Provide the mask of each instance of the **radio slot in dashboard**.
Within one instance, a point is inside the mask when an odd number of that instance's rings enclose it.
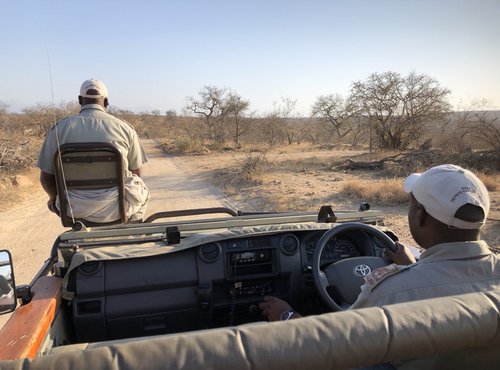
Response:
[[[277,267],[275,249],[261,249],[259,250],[254,250],[234,251],[227,253],[227,277],[229,280],[268,276],[273,276],[277,274]]]

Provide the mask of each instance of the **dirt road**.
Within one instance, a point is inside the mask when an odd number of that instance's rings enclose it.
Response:
[[[16,284],[28,284],[41,266],[44,260],[49,256],[52,244],[58,235],[65,231],[58,218],[48,210],[46,205],[47,197],[41,188],[37,188],[28,198],[14,208],[4,212],[0,212],[0,249],[8,249],[12,253],[14,264]],[[157,148],[153,140],[143,140],[144,147],[148,155],[149,161],[144,167],[144,178],[151,191],[151,197],[147,215],[160,211],[219,206],[228,206],[229,204],[220,191],[198,177],[191,178],[177,159],[167,157]],[[0,328],[5,323],[6,319],[4,315],[0,319]]]

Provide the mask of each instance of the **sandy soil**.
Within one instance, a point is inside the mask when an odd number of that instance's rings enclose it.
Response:
[[[183,169],[196,177],[201,177],[223,189],[228,199],[240,209],[245,211],[274,210],[286,211],[317,210],[323,205],[332,205],[333,210],[356,210],[363,199],[352,199],[339,195],[344,183],[351,180],[361,180],[369,183],[375,180],[380,180],[380,174],[375,172],[357,171],[338,171],[332,168],[325,169],[314,166],[298,166],[296,171],[280,170],[264,174],[258,185],[239,183],[237,187],[232,186],[226,172],[236,172],[247,154],[230,152],[228,153],[213,153],[209,155],[201,155],[181,156],[176,158],[176,163],[180,163]],[[326,161],[330,158],[349,158],[360,153],[349,150],[319,150],[304,146],[287,146],[268,153],[267,157],[278,164],[288,162],[311,162]],[[416,247],[407,224],[407,204],[388,205],[384,203],[370,202],[371,209],[383,211],[385,219],[385,225],[391,228],[398,236],[401,242]],[[500,191],[490,192],[491,206],[489,219],[481,234],[489,245],[495,247],[500,247]],[[400,178],[401,188],[404,179]]]

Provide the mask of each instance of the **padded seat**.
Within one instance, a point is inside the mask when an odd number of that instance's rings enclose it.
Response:
[[[64,227],[75,227],[77,222],[81,222],[87,226],[97,226],[114,224],[127,222],[124,199],[124,192],[125,171],[120,151],[110,143],[91,142],[89,143],[67,143],[60,146],[60,150],[55,153],[54,163],[56,186],[59,197],[60,218]],[[118,220],[107,223],[97,223],[82,219],[75,218],[72,216],[68,202],[67,192],[74,189],[94,190],[110,188],[111,187],[117,187],[120,217]]]
[[[235,369],[269,370],[278,368],[287,369],[345,369],[389,362],[410,361],[400,365],[404,368],[429,369],[484,369],[497,368],[500,360],[500,290],[494,290],[432,299],[314,316],[283,322],[252,324],[236,327],[160,336],[64,346],[53,350],[53,354],[32,360],[19,360],[3,364],[5,369],[34,370],[51,368],[64,369],[81,369],[96,368],[119,369]]]

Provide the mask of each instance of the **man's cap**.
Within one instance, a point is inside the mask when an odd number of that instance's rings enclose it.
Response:
[[[439,221],[447,225],[461,229],[478,229],[485,223],[489,210],[489,197],[488,192],[484,184],[470,171],[455,165],[449,164],[444,164],[432,168],[423,173],[415,173],[407,177],[404,183],[404,191],[408,193],[412,193],[416,200],[425,208],[426,212]],[[484,219],[477,222],[469,222],[455,217],[457,210],[466,204],[470,204],[480,207],[484,213]]]
[[[80,97],[99,99],[97,98],[108,98],[108,92],[106,87],[103,82],[95,79],[90,79],[83,82],[80,89]],[[89,91],[93,89],[95,91]]]

